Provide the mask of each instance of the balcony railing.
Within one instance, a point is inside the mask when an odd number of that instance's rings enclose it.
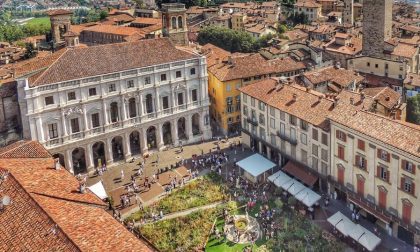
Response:
[[[277,131],[277,136],[281,139],[286,141],[293,145],[297,145],[297,139],[294,139],[287,136],[279,131]]]
[[[258,126],[258,120],[257,122],[256,118],[250,119],[252,118],[247,118],[247,122],[255,126]]]

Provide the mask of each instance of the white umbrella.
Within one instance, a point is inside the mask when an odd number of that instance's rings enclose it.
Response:
[[[349,234],[351,231],[355,226],[355,224],[348,218],[340,212],[336,212],[336,213],[327,219],[327,221],[335,227],[341,233],[346,236],[349,236]]]
[[[357,241],[359,243],[368,250],[372,251],[380,244],[381,240],[381,239],[365,228],[358,224],[350,231],[350,237]]]

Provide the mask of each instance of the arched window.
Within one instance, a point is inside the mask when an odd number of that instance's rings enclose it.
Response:
[[[177,28],[176,21],[176,17],[172,17],[171,21],[172,25],[172,29],[176,29]]]
[[[178,18],[178,28],[183,28],[183,23],[182,18],[180,15]]]

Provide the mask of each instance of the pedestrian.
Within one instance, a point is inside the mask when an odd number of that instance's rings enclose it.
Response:
[[[352,217],[351,215],[352,219],[353,223],[354,222],[356,217],[355,214],[354,210],[352,213]]]
[[[360,214],[359,211],[356,215],[356,223],[359,223]]]
[[[121,176],[120,177],[122,182],[124,179],[124,172],[122,169],[120,173]]]

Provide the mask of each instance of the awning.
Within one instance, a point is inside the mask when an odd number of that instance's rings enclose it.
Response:
[[[350,232],[350,237],[359,243],[368,250],[372,251],[380,244],[381,240],[381,239],[365,228],[358,224],[354,226]]]
[[[295,182],[297,182],[296,180],[292,179],[280,185],[281,188],[287,191]]]
[[[306,170],[307,169],[303,167],[299,164],[295,162],[291,161],[289,161],[282,169],[289,174],[293,176],[297,179],[301,181],[305,184],[311,187],[315,184],[318,179],[319,178],[315,175]]]
[[[259,154],[255,154],[242,160],[237,162],[236,164],[241,168],[250,174],[254,177],[256,177],[262,174],[275,167],[277,165]]]
[[[312,207],[315,203],[321,199],[321,196],[312,190],[308,188],[306,188],[300,192],[296,195],[295,196],[297,200],[298,200],[308,207]]]
[[[343,214],[341,212],[337,212],[326,220],[332,225],[341,233],[346,236],[349,236],[349,234],[351,231],[355,226],[355,224],[348,218]]]
[[[100,181],[95,184],[89,187],[88,188],[88,189],[102,200],[107,198],[108,196],[102,183],[102,181]]]
[[[288,175],[281,171],[279,171],[268,177],[268,180],[272,182],[278,187],[279,187],[283,184],[291,180],[292,178],[291,179]]]
[[[295,180],[294,181],[294,182],[289,188],[287,191],[292,195],[294,196],[298,194],[300,192],[306,188],[303,184]]]

